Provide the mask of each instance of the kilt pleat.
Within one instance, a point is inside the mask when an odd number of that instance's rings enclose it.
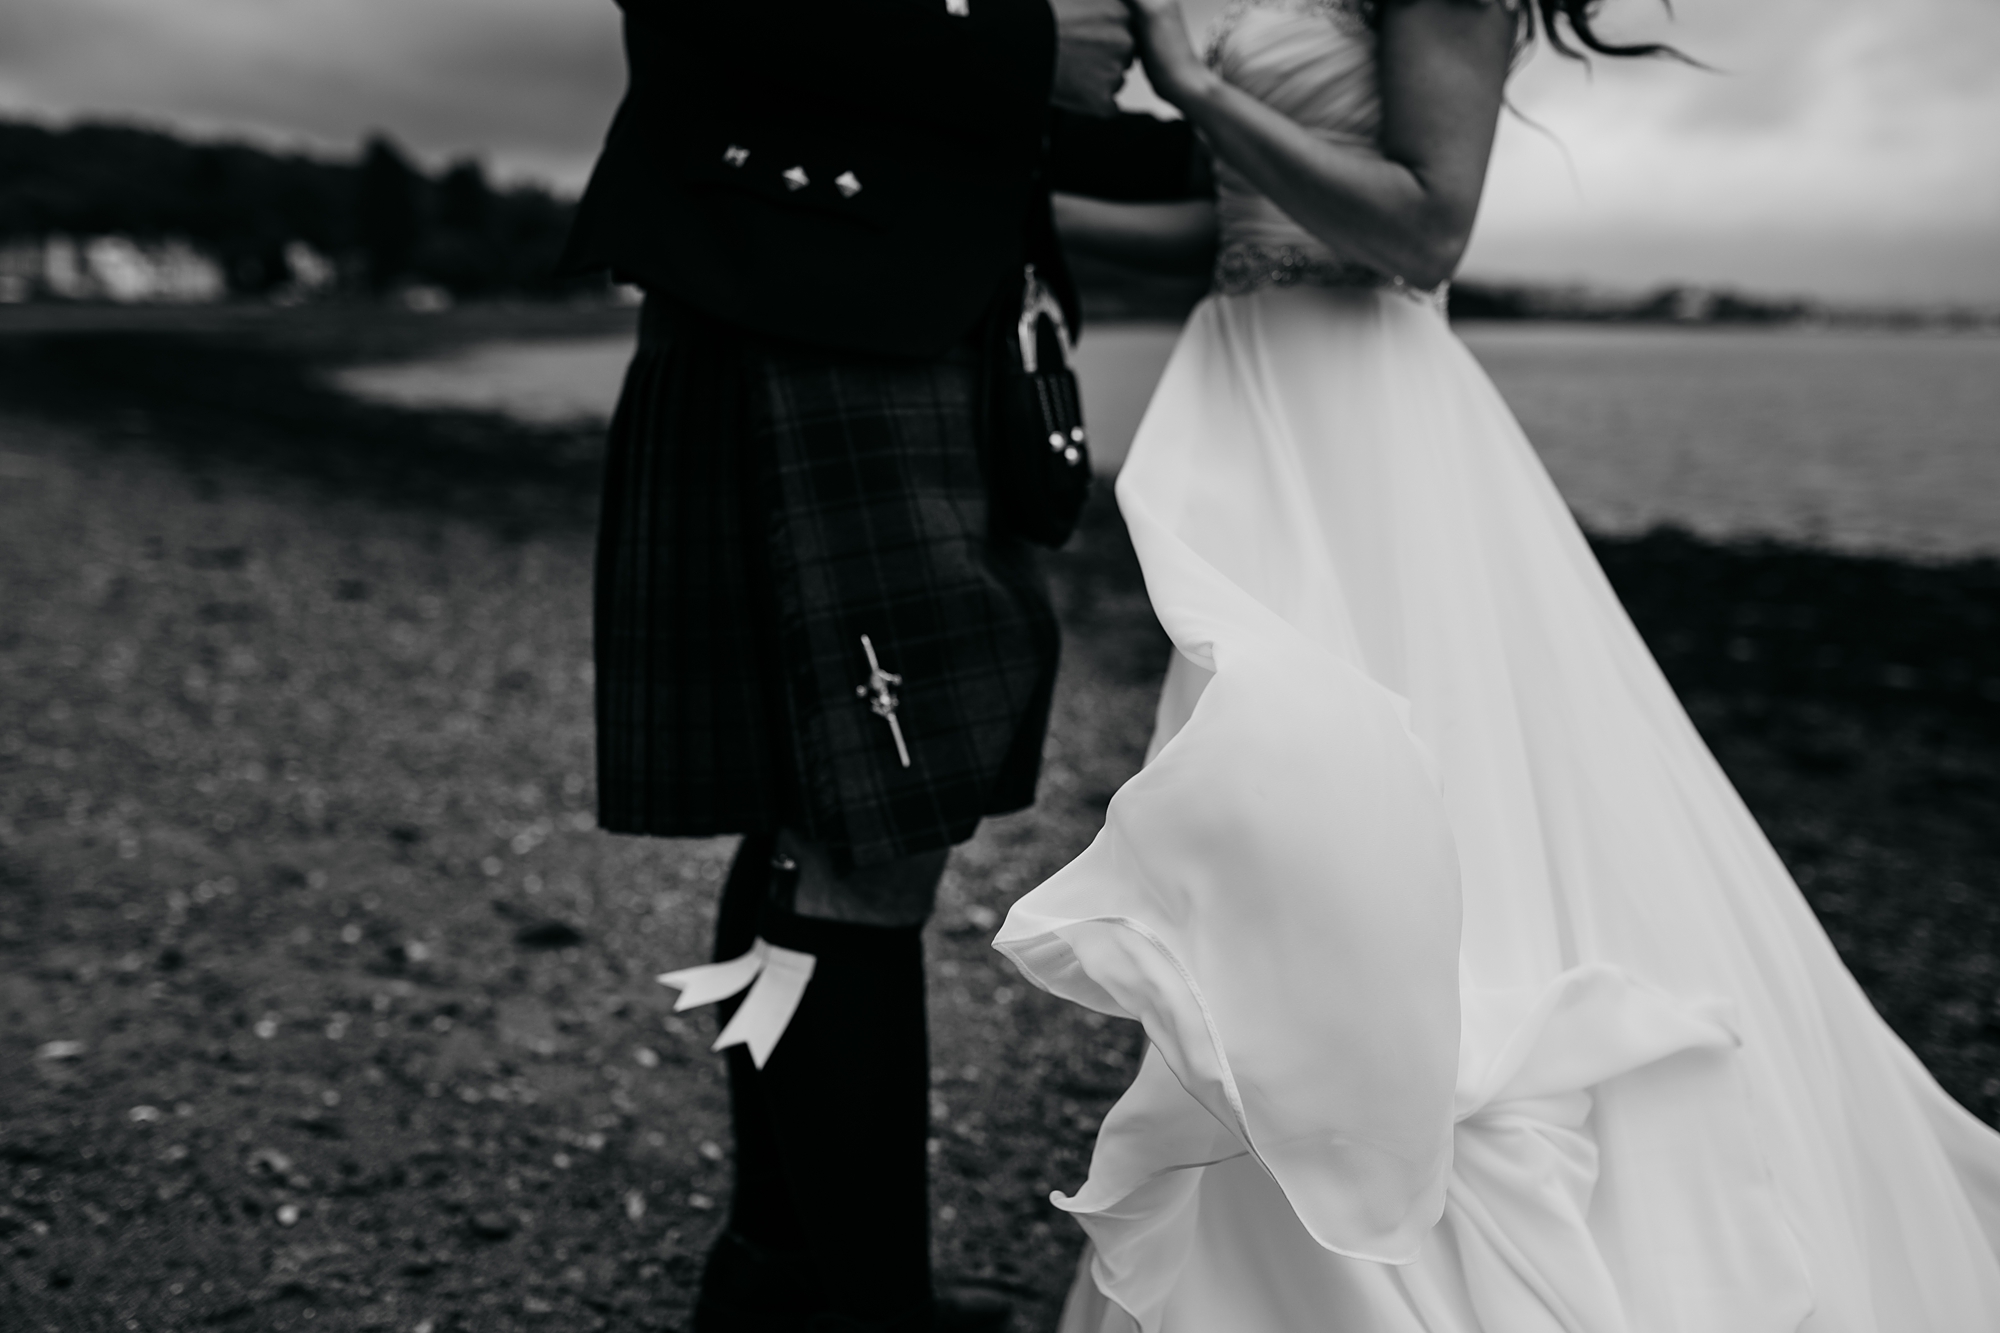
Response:
[[[1023,542],[989,532],[979,358],[971,347],[937,360],[888,359],[774,345],[649,301],[643,338],[612,425],[596,588],[600,822],[613,831],[679,836],[771,831],[784,823],[826,843],[840,865],[869,865],[964,840],[982,817],[1032,802],[1060,640],[1037,559]],[[901,675],[896,712],[912,762],[903,767],[887,723],[868,706],[866,634],[885,669]]]
[[[600,823],[613,831],[670,836],[772,831],[781,820],[785,795],[771,705],[779,687],[758,630],[768,606],[755,558],[754,476],[745,477],[742,383],[738,358],[691,340],[646,340],[635,356],[611,427],[599,543],[594,612]]]

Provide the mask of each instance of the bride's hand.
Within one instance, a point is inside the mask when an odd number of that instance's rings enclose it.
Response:
[[[1058,48],[1051,102],[1055,107],[1095,117],[1110,117],[1118,114],[1115,97],[1134,55],[1134,40],[1130,30],[1131,20],[1121,0],[1050,0],[1057,22]]]
[[[1124,0],[1133,20],[1133,32],[1149,83],[1160,96],[1178,107],[1194,95],[1210,74],[1195,50],[1179,0]]]

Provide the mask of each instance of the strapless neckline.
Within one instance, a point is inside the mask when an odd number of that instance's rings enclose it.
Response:
[[[1213,25],[1206,46],[1206,61],[1221,77],[1323,138],[1373,145],[1378,139],[1380,108],[1375,71],[1375,35],[1368,0],[1235,0]],[[1226,162],[1216,164],[1219,242],[1212,287],[1223,294],[1240,294],[1271,286],[1382,287],[1393,281],[1375,269],[1341,254],[1307,231]]]
[[[1378,0],[1234,0],[1212,26],[1205,44],[1207,65],[1224,79],[1327,141],[1376,146],[1380,140],[1381,104],[1376,64]],[[1419,290],[1331,246],[1301,226],[1229,164],[1216,161],[1219,241],[1211,288],[1224,295],[1238,295],[1268,287],[1304,285],[1343,288],[1390,288],[1441,305],[1445,289]],[[1480,0],[1517,10],[1522,0]]]

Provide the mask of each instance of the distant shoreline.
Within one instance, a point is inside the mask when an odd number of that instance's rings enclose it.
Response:
[[[1834,329],[2000,333],[2000,306],[1863,305],[1748,293],[1736,289],[1688,284],[1668,284],[1640,291],[1620,291],[1579,284],[1507,283],[1472,277],[1452,283],[1447,297],[1453,322],[1587,324],[1649,327]],[[1098,260],[1075,264],[1086,319],[1116,324],[1179,321],[1208,292],[1208,279],[1202,275],[1164,276],[1120,268]]]
[[[497,337],[596,336],[636,329],[637,309],[629,303],[591,298],[564,300],[510,298],[461,302],[446,310],[413,310],[397,301],[343,296],[303,306],[281,306],[249,297],[196,305],[62,300],[0,303],[0,336],[72,332],[159,332],[224,333],[253,327],[277,330],[321,324],[380,324],[386,329],[428,330],[446,342]],[[1983,338],[2000,336],[2000,313],[1990,317],[1951,317],[1917,311],[1822,311],[1792,319],[1755,321],[1655,319],[1551,312],[1513,315],[1452,310],[1454,326],[1667,331],[1877,335],[1896,334]],[[1204,291],[1173,302],[1106,299],[1088,288],[1083,298],[1086,327],[1170,327],[1182,324]]]

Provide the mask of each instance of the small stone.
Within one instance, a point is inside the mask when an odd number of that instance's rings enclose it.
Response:
[[[274,1038],[280,1026],[274,1016],[266,1015],[256,1022],[253,1027],[254,1034],[260,1039],[267,1040]]]
[[[624,1198],[624,1210],[628,1220],[636,1223],[645,1217],[647,1206],[643,1193],[635,1189],[627,1192]]]
[[[703,1193],[693,1192],[687,1196],[687,1204],[692,1209],[705,1212],[713,1209],[715,1205],[713,1198]]]
[[[301,1209],[297,1204],[287,1203],[279,1206],[276,1212],[276,1219],[281,1226],[291,1227],[297,1224],[301,1216]]]
[[[718,1143],[712,1140],[701,1142],[698,1150],[701,1156],[711,1162],[720,1162],[724,1156],[724,1152]]]
[[[658,1067],[660,1060],[659,1054],[649,1047],[641,1046],[634,1049],[634,1058],[640,1066],[650,1069]]]
[[[516,944],[526,948],[539,949],[557,949],[573,947],[584,942],[584,934],[571,924],[556,919],[547,919],[522,925],[514,934]]]
[[[287,1154],[275,1148],[265,1147],[257,1150],[251,1154],[248,1164],[253,1173],[258,1173],[281,1179],[290,1177],[293,1173],[294,1162]]]
[[[475,1213],[469,1221],[468,1226],[473,1235],[483,1240],[496,1241],[506,1240],[514,1234],[515,1224],[506,1214],[495,1211]]]
[[[85,1043],[73,1040],[56,1040],[45,1043],[37,1049],[36,1055],[38,1059],[53,1061],[64,1061],[78,1059],[86,1051]]]
[[[164,1114],[159,1108],[149,1105],[133,1106],[128,1113],[130,1119],[135,1123],[153,1123],[164,1119]]]

